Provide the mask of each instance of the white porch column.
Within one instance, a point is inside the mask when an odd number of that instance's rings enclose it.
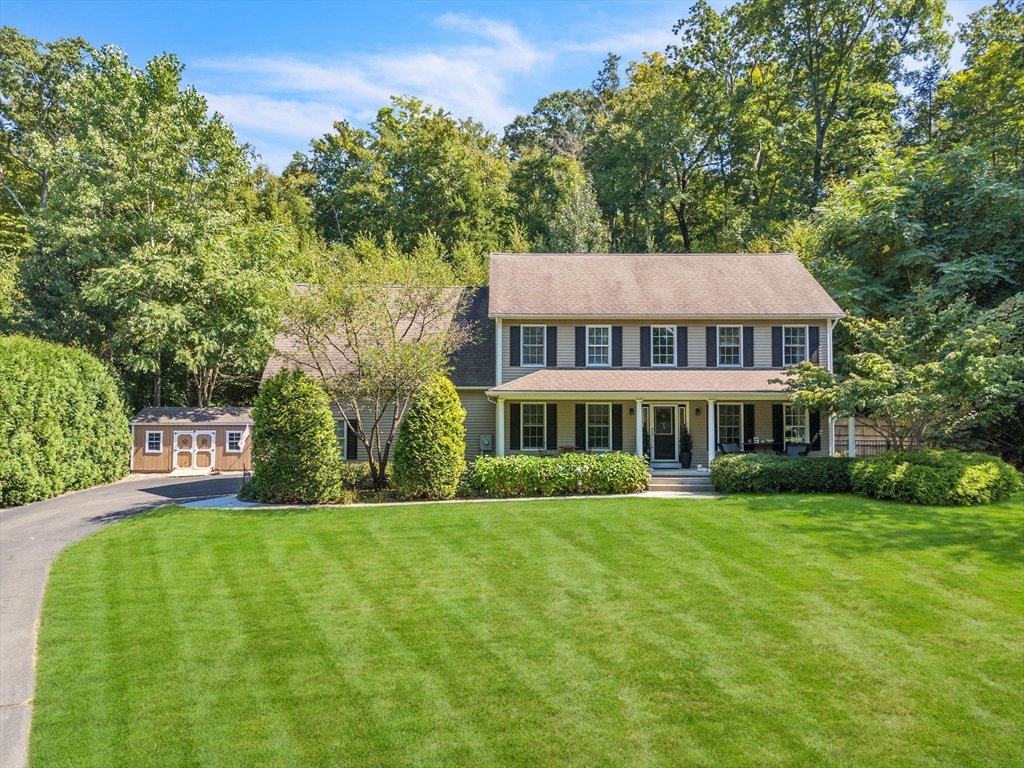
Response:
[[[855,457],[856,453],[855,419],[855,416],[848,416],[848,454],[850,458]]]
[[[716,400],[708,400],[707,405],[708,411],[707,415],[708,427],[708,458],[709,464],[715,458],[716,452],[716,439],[715,404]]]
[[[835,419],[834,415],[830,415],[828,419],[829,443],[828,456],[835,456]]]
[[[505,455],[505,402],[504,398],[499,397],[497,401],[496,437],[495,452],[496,456],[501,457]]]
[[[636,415],[636,456],[643,458],[643,431],[642,400],[638,398],[635,402]]]

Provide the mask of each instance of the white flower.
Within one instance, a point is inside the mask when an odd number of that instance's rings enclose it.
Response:
[[[578,466],[575,470],[576,473],[578,474],[582,472],[582,469],[579,467]]]
[[[578,488],[580,486],[582,486],[582,481],[578,481],[577,484]]]

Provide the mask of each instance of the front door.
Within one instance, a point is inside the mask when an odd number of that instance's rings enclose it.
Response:
[[[654,431],[653,460],[660,461],[675,461],[676,454],[675,406],[653,406]]]

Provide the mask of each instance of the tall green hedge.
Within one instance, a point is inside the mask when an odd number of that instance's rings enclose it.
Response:
[[[401,498],[451,499],[455,496],[461,476],[466,470],[465,454],[466,450],[464,421],[466,414],[454,385],[445,377],[439,374],[432,377],[417,390],[401,423],[391,473],[391,484]]]
[[[130,460],[131,437],[123,398],[115,375],[107,365],[88,353],[56,344],[18,336],[0,337],[0,506],[14,506],[115,480],[126,474]]]
[[[256,500],[274,503],[335,503],[347,500],[349,495],[343,490],[340,451],[328,398],[321,386],[299,369],[286,369],[263,384],[254,404],[252,441],[253,463],[252,495]]]

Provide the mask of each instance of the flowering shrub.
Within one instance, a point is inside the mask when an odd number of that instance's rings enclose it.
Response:
[[[582,494],[607,494],[639,492],[645,489],[648,481],[648,468],[643,459],[632,454],[615,452],[600,454],[567,454],[556,457],[542,457],[523,455],[500,457],[479,457],[468,470],[461,486],[465,495],[496,497],[547,496]]]

